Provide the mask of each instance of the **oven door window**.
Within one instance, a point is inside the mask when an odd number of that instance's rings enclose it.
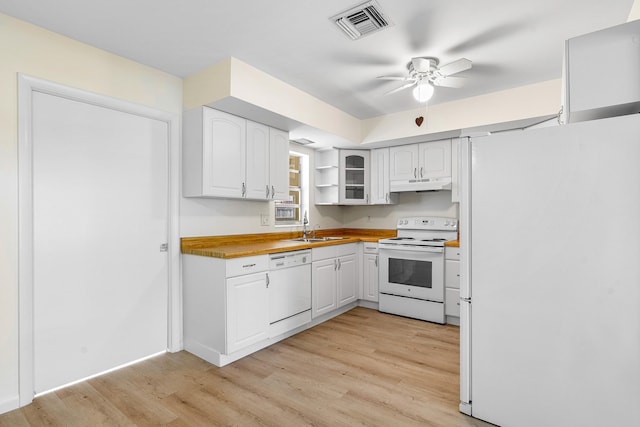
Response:
[[[388,282],[396,284],[407,285],[426,288],[432,288],[432,262],[428,261],[415,260],[407,259],[389,258],[388,265]]]

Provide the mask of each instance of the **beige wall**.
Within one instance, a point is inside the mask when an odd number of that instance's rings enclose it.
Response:
[[[0,14],[0,134],[0,245],[0,413],[14,405],[18,396],[18,239],[17,103],[17,72],[82,89],[130,101],[172,113],[179,113],[182,109],[182,84],[181,79],[42,29],[7,16]]]

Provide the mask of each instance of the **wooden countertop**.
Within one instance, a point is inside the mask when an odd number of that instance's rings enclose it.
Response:
[[[445,242],[445,246],[454,247],[459,247],[459,240],[455,240],[453,241],[449,241]]]
[[[346,237],[340,240],[317,242],[302,242],[282,241],[301,237],[301,232],[290,232],[212,236],[189,237],[181,238],[181,253],[221,258],[232,258],[289,251],[324,246],[364,241],[375,242],[382,238],[396,236],[396,230],[378,229],[356,229],[342,228],[338,229],[317,230],[317,237]]]

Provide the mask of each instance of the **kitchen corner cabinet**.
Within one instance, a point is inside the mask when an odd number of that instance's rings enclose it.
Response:
[[[318,317],[357,300],[358,282],[358,264],[356,255],[357,249],[357,243],[346,244],[321,247],[312,249],[312,318]]]
[[[188,197],[206,197],[239,198],[258,200],[286,199],[288,192],[288,133],[223,112],[206,107],[200,107],[183,113],[183,196]]]
[[[349,205],[368,204],[370,196],[369,192],[370,176],[370,152],[367,150],[340,150],[340,169],[339,203]]]
[[[445,247],[445,314],[447,317],[447,323],[459,324],[460,308],[459,293],[460,283],[460,271],[459,267],[460,263],[460,247]]]
[[[362,299],[367,301],[378,302],[379,298],[379,289],[378,266],[379,259],[378,258],[378,244],[375,242],[364,242],[363,255],[363,290]]]
[[[397,193],[390,193],[390,148],[371,149],[370,156],[370,163],[371,167],[370,180],[370,194],[371,192],[370,204],[376,205],[381,204],[393,204],[397,203],[398,197]]]

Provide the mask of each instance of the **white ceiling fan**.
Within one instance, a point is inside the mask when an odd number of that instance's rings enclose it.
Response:
[[[408,76],[379,76],[378,79],[406,81],[405,85],[387,92],[387,94],[395,93],[408,88],[414,87],[413,92],[414,97],[420,102],[427,102],[433,94],[435,86],[456,88],[463,87],[465,78],[451,76],[471,68],[473,63],[465,57],[442,66],[438,68],[439,60],[434,57],[415,57],[407,64]]]

